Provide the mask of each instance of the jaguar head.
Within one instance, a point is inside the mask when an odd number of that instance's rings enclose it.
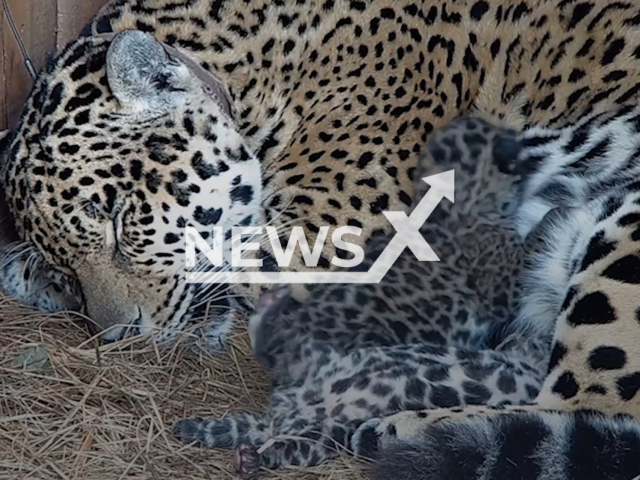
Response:
[[[261,164],[245,143],[229,113],[192,68],[170,54],[149,34],[129,30],[110,39],[88,36],[69,45],[39,77],[6,154],[4,173],[6,194],[24,249],[39,254],[47,265],[77,281],[87,313],[107,340],[119,339],[127,332],[153,333],[160,339],[169,339],[189,325],[210,319],[208,335],[220,340],[229,329],[228,313],[235,308],[224,286],[186,283],[186,227],[192,227],[205,239],[210,238],[214,227],[221,227],[228,238],[233,227],[261,224]]]

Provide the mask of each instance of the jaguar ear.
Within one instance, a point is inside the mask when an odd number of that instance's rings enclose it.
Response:
[[[170,59],[163,47],[152,35],[138,31],[126,31],[119,34],[113,39],[107,54],[107,74],[110,88],[123,107],[134,112],[149,110],[157,114],[157,108],[165,109],[169,107],[174,90],[169,86],[173,73],[169,63]]]

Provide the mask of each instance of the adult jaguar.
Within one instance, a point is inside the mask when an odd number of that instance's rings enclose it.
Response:
[[[519,129],[534,125],[558,128],[570,125],[589,114],[636,102],[640,91],[640,7],[631,2],[445,0],[423,3],[407,0],[267,0],[248,3],[243,0],[115,0],[106,6],[79,39],[68,46],[41,74],[11,141],[5,165],[6,192],[25,250],[44,258],[34,264],[77,278],[89,313],[108,338],[118,338],[132,325],[166,340],[203,321],[203,331],[213,347],[223,341],[235,312],[246,308],[228,295],[184,282],[184,226],[191,223],[205,233],[214,223],[228,230],[236,225],[261,223],[263,215],[281,227],[298,222],[313,234],[321,225],[362,227],[360,242],[389,227],[382,210],[408,210],[412,193],[412,173],[430,130],[473,108],[477,114]],[[230,114],[206,92],[200,78],[181,61],[166,55],[160,43],[139,32],[146,32],[189,55],[220,80],[230,103]],[[328,268],[336,251],[327,245],[319,265]],[[128,31],[111,40],[98,34]],[[15,251],[7,266],[25,259]],[[303,268],[299,257],[291,268]],[[617,412],[618,402],[606,409]]]
[[[279,228],[295,223],[305,226],[312,242],[319,225],[362,227],[361,243],[377,231],[391,228],[381,211],[409,209],[417,155],[432,129],[474,106],[480,116],[502,119],[513,126],[568,124],[591,111],[637,99],[638,9],[627,3],[444,1],[422,5],[411,0],[337,1],[269,0],[262,2],[195,0],[121,0],[108,3],[80,37],[55,58],[39,78],[11,143],[5,170],[7,195],[26,251],[41,254],[47,264],[79,280],[88,312],[109,339],[119,338],[130,325],[168,339],[198,323],[212,346],[218,346],[231,326],[232,312],[245,309],[229,295],[184,283],[184,226],[191,223],[206,235],[213,224],[229,229],[235,225],[260,223],[263,211]],[[176,47],[214,74],[224,87],[231,114],[202,90],[207,86],[180,61],[166,55],[160,44],[139,32],[149,32],[164,43]],[[328,268],[336,250],[327,244],[318,266]],[[112,40],[98,35],[129,30]],[[291,268],[302,269],[302,260],[296,255]],[[7,286],[17,293],[35,290]]]

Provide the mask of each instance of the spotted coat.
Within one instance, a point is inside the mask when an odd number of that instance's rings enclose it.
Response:
[[[297,223],[307,230],[310,242],[321,225],[362,227],[361,243],[390,227],[383,210],[410,210],[417,159],[431,131],[460,114],[474,109],[478,115],[517,128],[532,125],[562,127],[592,112],[636,100],[640,89],[634,72],[640,60],[637,9],[632,3],[479,0],[422,2],[411,0],[261,0],[248,6],[243,0],[111,0],[78,38],[62,51],[40,75],[10,146],[5,172],[7,193],[25,249],[42,255],[45,262],[79,281],[88,312],[107,339],[119,338],[129,330],[156,334],[160,340],[203,333],[209,347],[217,348],[224,340],[236,317],[248,309],[234,300],[238,294],[255,295],[244,288],[230,296],[223,286],[187,285],[184,280],[184,225],[192,225],[205,234],[214,224],[228,230],[243,223],[259,224],[263,216],[282,230]],[[231,102],[231,116],[226,118],[217,102],[203,94],[203,86],[180,61],[166,56],[159,45],[131,32],[109,41],[95,35],[132,29],[146,33],[192,57],[221,81]],[[332,258],[345,254],[328,243],[318,263],[328,269]],[[13,292],[35,292],[39,289],[8,285]],[[302,259],[296,254],[291,269],[302,270]]]
[[[461,118],[433,134],[418,166],[420,183],[425,176],[453,169],[455,173],[455,205],[444,199],[419,231],[442,259],[437,262],[419,262],[411,251],[405,251],[380,283],[374,286],[363,284],[315,286],[309,299],[301,305],[289,299],[290,288],[283,284],[261,295],[257,313],[250,319],[250,333],[255,356],[271,371],[274,386],[268,411],[258,416],[243,413],[221,419],[188,419],[177,422],[174,429],[180,438],[210,447],[239,449],[239,468],[248,476],[260,464],[270,468],[293,465],[313,466],[336,454],[338,446],[347,447],[355,430],[364,421],[404,410],[471,405],[501,406],[531,402],[538,393],[551,346],[519,331],[497,345],[491,345],[493,333],[506,329],[517,313],[518,296],[522,288],[518,283],[527,254],[511,216],[519,194],[518,153],[521,147],[513,133],[473,118]],[[389,242],[389,238],[377,238],[368,246],[366,270]],[[418,195],[423,196],[426,188],[419,186]]]

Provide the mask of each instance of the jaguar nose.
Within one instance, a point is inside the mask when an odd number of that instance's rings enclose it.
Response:
[[[128,278],[124,277],[115,269],[110,268],[100,259],[92,259],[83,263],[76,271],[82,290],[88,315],[102,334],[102,338],[109,341],[113,341],[129,334],[132,328],[140,323],[141,312],[140,303],[137,298],[132,298],[131,292],[135,290]]]
[[[127,336],[135,329],[139,329],[140,319],[140,307],[134,304],[121,304],[114,302],[93,302],[87,301],[87,313],[102,339],[110,341],[114,341]]]
[[[138,306],[138,316],[134,321],[127,325],[114,325],[105,330],[101,335],[101,338],[104,342],[109,343],[120,341],[140,334],[140,326],[142,318],[142,311]]]

